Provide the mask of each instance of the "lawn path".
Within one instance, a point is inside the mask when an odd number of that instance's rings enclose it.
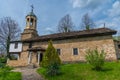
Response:
[[[17,68],[14,70],[12,71],[21,72],[22,74],[22,80],[45,80],[40,76],[42,75],[39,75],[36,71],[37,68],[32,69],[26,68]]]

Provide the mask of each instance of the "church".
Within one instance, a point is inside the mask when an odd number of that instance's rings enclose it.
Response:
[[[34,13],[32,9],[31,11],[26,17],[26,25],[24,30],[21,34],[21,40],[17,41],[11,41],[10,46],[10,51],[9,49],[10,55],[15,55],[16,57],[16,59],[9,59],[7,62],[8,65],[11,66],[16,67],[23,66],[27,66],[32,64],[37,66],[41,66],[39,65],[42,60],[44,53],[48,45],[48,41],[51,40],[53,41],[53,45],[56,49],[62,62],[81,62],[85,61],[85,59],[86,51],[89,49],[93,49],[104,50],[106,53],[106,60],[111,60],[109,61],[117,60],[115,43],[112,37],[112,35],[116,34],[116,31],[108,28],[100,28],[87,30],[79,31],[68,32],[51,34],[47,35],[42,35],[44,36],[38,35],[37,28],[37,17]]]

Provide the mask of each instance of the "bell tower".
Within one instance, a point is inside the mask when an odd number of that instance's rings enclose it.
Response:
[[[37,18],[33,11],[34,7],[33,9],[33,6],[31,6],[31,11],[26,17],[26,26],[22,34],[21,35],[21,40],[23,40],[33,38],[38,36],[36,28],[37,24]]]

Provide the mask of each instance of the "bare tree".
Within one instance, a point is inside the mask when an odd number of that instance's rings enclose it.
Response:
[[[58,29],[58,32],[62,32],[60,33],[65,32],[69,32],[73,30],[73,25],[74,27],[71,16],[68,14],[66,15],[62,18],[61,19],[59,22],[58,27],[57,25]]]
[[[1,19],[0,22],[0,46],[3,46],[6,50],[8,59],[9,57],[10,59],[9,49],[10,41],[15,40],[17,40],[19,38],[21,30],[20,29],[18,26],[17,22],[14,20],[13,20],[9,17],[5,17]]]
[[[5,55],[5,48],[2,46],[0,46],[0,55],[3,54]]]
[[[90,18],[88,13],[84,14],[82,18],[81,29],[87,29],[85,30],[93,29],[95,26],[95,24],[91,18]]]

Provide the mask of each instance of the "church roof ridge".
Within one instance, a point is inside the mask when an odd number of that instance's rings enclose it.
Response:
[[[40,36],[33,38],[25,40],[22,41],[25,42],[30,42],[33,41],[31,42],[36,41],[43,41],[56,40],[68,39],[82,37],[80,38],[85,37],[89,37],[98,36],[111,35],[116,34],[117,31],[107,28],[99,28],[95,29],[86,30],[78,31],[74,31],[70,32],[58,33],[46,35]]]

